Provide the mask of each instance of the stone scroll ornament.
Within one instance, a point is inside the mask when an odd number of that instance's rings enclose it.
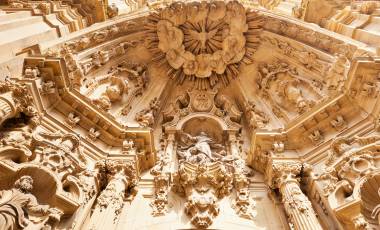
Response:
[[[152,61],[169,66],[168,75],[179,83],[183,83],[185,79],[189,79],[194,82],[197,89],[206,89],[214,87],[220,80],[225,86],[239,74],[239,66],[243,63],[248,64],[252,62],[252,57],[256,50],[259,44],[259,35],[261,31],[262,23],[262,19],[256,11],[247,11],[238,1],[233,1],[226,3],[222,1],[215,1],[207,2],[204,1],[200,2],[193,2],[186,4],[178,2],[172,4],[168,7],[157,11],[149,15],[146,24],[147,44],[154,57]]]

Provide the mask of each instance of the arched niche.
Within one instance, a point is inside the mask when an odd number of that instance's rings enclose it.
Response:
[[[13,187],[15,181],[19,178],[25,175],[31,176],[33,179],[33,188],[32,192],[37,198],[41,202],[46,203],[50,203],[53,197],[57,191],[57,187],[59,182],[55,175],[47,170],[43,169],[42,167],[31,165],[23,165],[16,170],[12,172],[12,171],[8,169],[10,172],[1,177],[0,188],[3,189],[8,189]]]
[[[78,200],[79,195],[75,196],[71,195],[66,191],[63,190],[64,186],[61,182],[56,175],[47,168],[43,166],[34,165],[30,163],[16,164],[9,164],[0,161],[0,190],[12,189],[16,180],[25,175],[31,176],[33,180],[33,188],[31,193],[35,196],[40,203],[44,204],[48,204],[51,206],[56,207],[63,211],[66,214],[71,214],[75,212],[80,205],[79,198]]]
[[[25,148],[16,147],[10,146],[5,146],[0,148],[0,161],[9,160],[16,163],[21,163],[25,162],[32,156],[32,152],[29,149]]]
[[[217,117],[208,114],[200,115],[186,117],[177,124],[177,131],[182,132],[188,133],[192,136],[198,136],[201,132],[205,132],[207,135],[218,143],[221,143],[224,139],[224,134],[227,129],[226,125],[222,120]]]

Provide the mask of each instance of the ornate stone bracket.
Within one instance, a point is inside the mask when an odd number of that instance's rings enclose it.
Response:
[[[152,215],[155,216],[162,216],[166,214],[168,210],[168,194],[169,190],[170,178],[169,174],[161,174],[154,177],[154,185],[155,189],[154,194],[154,198],[150,205],[152,208]]]
[[[233,186],[233,175],[226,169],[224,165],[219,162],[206,165],[204,164],[196,165],[186,162],[181,165],[179,171],[174,176],[173,190],[178,193],[183,195],[186,197],[185,212],[191,219],[191,223],[198,228],[207,228],[213,223],[213,219],[219,214],[218,200],[229,194]]]
[[[238,215],[243,218],[250,219],[254,219],[257,213],[255,209],[256,202],[250,197],[249,191],[248,186],[249,188],[249,183],[248,179],[244,174],[240,173],[235,173],[234,178],[234,186],[236,190],[236,198],[234,204],[233,202],[233,206],[237,214]]]

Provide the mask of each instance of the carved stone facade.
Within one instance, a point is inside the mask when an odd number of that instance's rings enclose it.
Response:
[[[8,0],[0,2],[0,154],[0,229],[117,229],[294,229],[298,230],[345,229],[380,229],[380,105],[379,100],[380,72],[379,1],[313,0],[191,1],[98,0],[54,1]]]

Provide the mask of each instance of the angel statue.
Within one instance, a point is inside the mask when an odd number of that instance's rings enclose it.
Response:
[[[223,146],[214,142],[205,132],[200,132],[200,134],[196,136],[192,136],[186,133],[180,133],[180,143],[179,147],[178,152],[179,157],[186,161],[193,163],[201,163],[201,164],[215,161],[221,159],[226,153]],[[213,150],[213,149],[218,150],[218,152]]]

